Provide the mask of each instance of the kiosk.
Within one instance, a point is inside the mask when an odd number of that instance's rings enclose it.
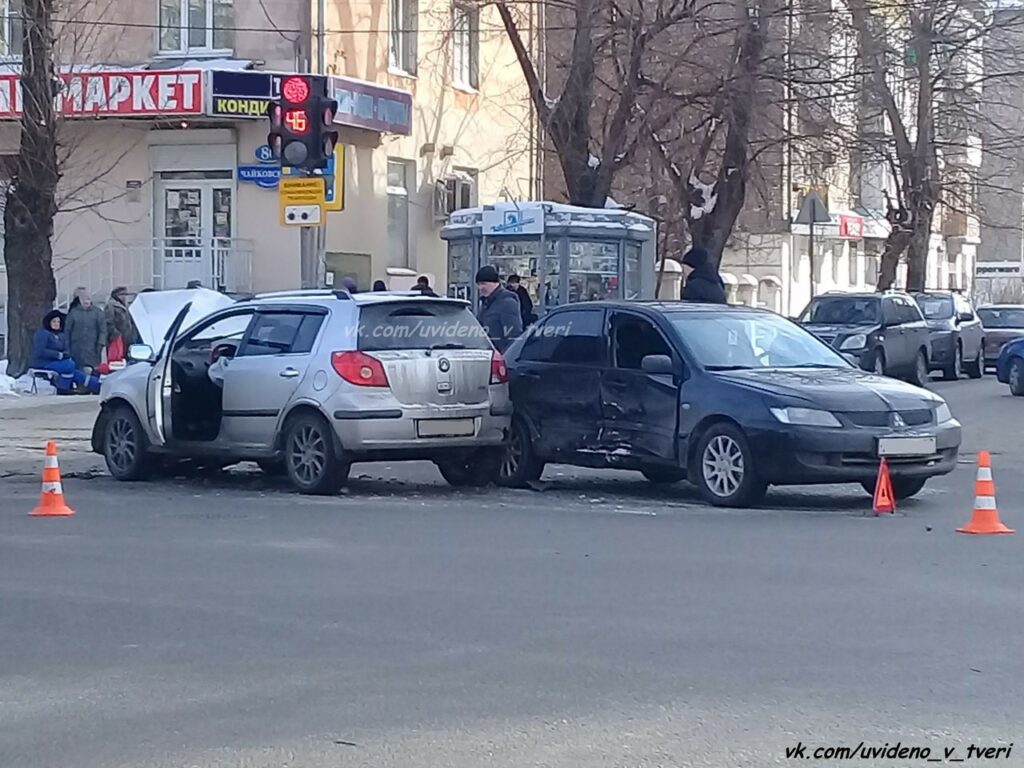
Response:
[[[530,294],[538,314],[557,305],[599,299],[655,299],[656,224],[651,218],[622,209],[592,209],[547,202],[504,203],[455,211],[440,234],[448,244],[448,296],[469,300],[475,306],[477,299],[475,275],[480,266],[493,265],[503,280],[515,274]]]

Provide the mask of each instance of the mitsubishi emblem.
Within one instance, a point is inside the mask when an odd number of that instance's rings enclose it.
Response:
[[[894,412],[892,416],[892,422],[893,426],[898,428],[907,426],[905,422],[898,412]]]

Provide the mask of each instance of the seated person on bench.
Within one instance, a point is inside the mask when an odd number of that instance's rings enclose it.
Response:
[[[55,384],[58,393],[69,393],[75,385],[87,388],[90,392],[98,393],[100,388],[99,378],[95,376],[87,376],[70,356],[67,340],[63,331],[64,316],[58,309],[45,314],[41,328],[36,330],[33,341],[33,351],[31,361],[31,368],[39,370],[48,370],[57,373]]]

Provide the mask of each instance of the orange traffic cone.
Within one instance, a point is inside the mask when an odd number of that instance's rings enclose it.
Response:
[[[976,482],[976,497],[972,519],[966,526],[959,528],[956,532],[972,534],[1011,534],[1015,532],[1003,524],[1000,520],[996,504],[994,482],[991,467],[990,451],[980,451],[978,457],[978,466]]]
[[[55,441],[47,441],[46,454],[42,478],[42,491],[39,503],[28,515],[33,516],[70,516],[75,514],[74,510],[67,506],[64,499],[57,455],[57,449]]]
[[[880,463],[873,500],[873,511],[875,515],[887,513],[895,513],[895,500],[887,460],[883,457]]]

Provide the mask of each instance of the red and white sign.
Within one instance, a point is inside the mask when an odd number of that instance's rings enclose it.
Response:
[[[190,70],[169,71],[140,71],[69,73],[61,75],[66,85],[55,99],[55,106],[59,114],[68,117],[104,116],[109,117],[150,117],[199,115],[203,113],[203,72]],[[13,119],[21,116],[23,101],[19,75],[0,75],[0,119]]]
[[[863,239],[864,235],[864,218],[859,216],[839,214],[839,237],[848,239],[859,240]]]

